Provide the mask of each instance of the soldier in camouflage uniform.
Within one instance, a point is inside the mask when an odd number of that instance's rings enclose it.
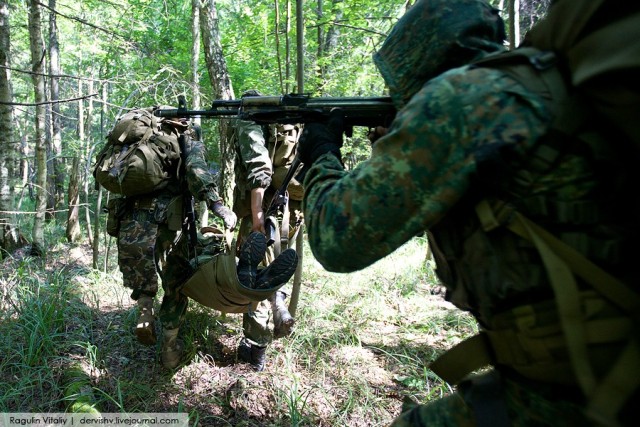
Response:
[[[630,425],[638,398],[638,336],[628,313],[621,309],[627,299],[630,313],[638,313],[637,276],[631,244],[638,238],[638,198],[631,198],[634,166],[623,148],[631,148],[628,136],[613,133],[613,127],[593,120],[582,122],[573,134],[562,134],[549,128],[560,118],[559,107],[565,99],[534,84],[546,68],[538,61],[530,79],[521,79],[492,62],[465,65],[503,50],[503,25],[496,11],[482,0],[419,0],[398,23],[374,58],[399,112],[385,135],[374,143],[371,158],[349,172],[341,164],[342,127],[339,111],[325,124],[307,124],[298,151],[306,166],[304,210],[310,246],[317,260],[329,271],[350,272],[364,268],[389,254],[423,230],[429,230],[437,265],[437,274],[447,289],[447,299],[475,316],[482,329],[479,338],[464,342],[466,351],[440,365],[459,386],[454,394],[423,406],[407,404],[393,425],[450,426],[611,425]],[[601,1],[603,13],[584,14],[594,0],[558,0],[562,13],[555,13],[553,4],[549,15],[578,33],[581,25],[592,30],[604,24],[597,19],[625,17],[630,4]],[[587,257],[617,278],[601,282],[623,282],[622,298],[604,298],[602,290],[592,283],[595,274],[566,274],[565,261],[553,263],[562,251],[584,261]],[[530,32],[532,42],[546,38],[551,46],[564,36],[549,25]],[[455,368],[468,362],[473,370],[483,366],[477,359],[495,368],[476,377]],[[588,145],[575,135],[591,135]],[[524,61],[526,74],[534,68]]]
[[[264,135],[269,132],[266,128],[252,122],[239,120],[236,124],[236,133],[235,137],[237,156],[235,171],[236,185],[234,189],[234,203],[233,210],[239,220],[239,227],[237,243],[239,247],[246,241],[251,232],[265,233],[265,213],[263,209],[270,201],[264,197],[272,182],[273,165]],[[274,339],[274,334],[269,326],[270,322],[275,323],[275,311],[279,310],[294,323],[292,318],[285,307],[277,303],[283,301],[285,293],[278,291],[271,299],[258,302],[254,309],[243,315],[244,337],[238,348],[238,355],[240,359],[250,363],[256,371],[262,371],[265,366],[266,347]],[[256,90],[246,91],[242,96],[261,96]]]
[[[161,276],[164,293],[159,315],[163,328],[163,341],[161,357],[164,367],[173,368],[179,364],[181,349],[177,337],[179,328],[187,308],[188,298],[180,293],[179,289],[191,270],[189,266],[190,249],[187,236],[181,232],[185,212],[183,208],[186,194],[193,195],[197,201],[205,201],[210,210],[224,222],[226,228],[234,229],[237,217],[230,209],[223,205],[215,184],[214,177],[207,166],[204,143],[186,137],[184,160],[184,178],[175,177],[167,187],[158,192],[142,196],[124,198],[119,209],[118,260],[123,276],[123,284],[133,290],[131,298],[136,301],[140,311],[136,332],[139,341],[146,345],[156,344],[154,301],[158,288],[157,271]]]

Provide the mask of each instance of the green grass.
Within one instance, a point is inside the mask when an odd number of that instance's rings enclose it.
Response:
[[[405,396],[423,403],[451,393],[451,389],[425,367],[445,349],[478,330],[472,317],[453,308],[432,292],[438,288],[430,260],[425,262],[426,240],[417,237],[389,256],[364,270],[349,274],[328,273],[316,262],[305,244],[303,284],[294,334],[276,341],[268,349],[267,370],[258,374],[236,359],[235,350],[242,336],[242,316],[237,314],[225,315],[192,302],[181,335],[185,345],[184,363],[174,372],[165,371],[158,362],[160,348],[139,346],[132,333],[138,315],[127,289],[123,288],[112,250],[109,263],[111,270],[106,272],[91,269],[91,256],[87,246],[70,246],[59,242],[48,254],[47,265],[17,256],[5,259],[0,278],[0,412],[65,412],[74,396],[65,396],[65,372],[73,367],[89,382],[92,401],[102,412],[187,412],[193,425],[210,426],[387,426],[398,414]]]

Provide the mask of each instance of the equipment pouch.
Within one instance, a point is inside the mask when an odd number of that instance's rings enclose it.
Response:
[[[162,198],[158,198],[153,205],[155,205],[152,212],[152,221],[157,224],[162,224],[166,222],[168,217],[168,210],[170,199]]]
[[[166,217],[168,229],[172,231],[178,231],[182,229],[183,219],[184,219],[183,202],[183,196],[179,196],[171,199],[168,204],[167,208]]]
[[[107,216],[106,231],[109,235],[113,237],[117,237],[119,232],[120,225],[120,221],[124,213],[126,206],[125,199],[121,198],[115,198],[108,201],[106,208]]]

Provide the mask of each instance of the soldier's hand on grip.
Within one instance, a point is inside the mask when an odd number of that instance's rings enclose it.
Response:
[[[327,123],[323,123],[313,122],[305,124],[299,143],[298,152],[300,159],[306,166],[310,166],[322,155],[329,152],[333,153],[336,157],[340,158],[340,149],[343,144],[343,140],[342,136],[344,123],[344,118],[342,112],[338,109],[333,109],[330,113]]]

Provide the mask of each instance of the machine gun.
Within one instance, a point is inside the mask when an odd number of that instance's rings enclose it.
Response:
[[[160,117],[177,117],[188,118],[192,117],[211,118],[237,118],[262,124],[299,124],[311,122],[323,122],[327,120],[330,112],[336,108],[342,111],[344,119],[344,132],[346,136],[352,137],[353,127],[359,126],[371,128],[378,126],[388,126],[395,116],[396,112],[390,97],[319,97],[315,98],[302,94],[290,94],[281,96],[249,96],[232,100],[214,100],[210,110],[188,110],[182,98],[177,109],[157,109],[154,114]]]

